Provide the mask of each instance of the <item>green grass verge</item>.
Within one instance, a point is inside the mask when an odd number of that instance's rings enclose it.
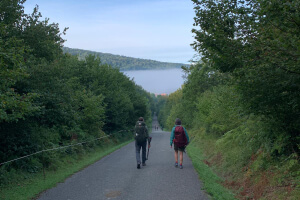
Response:
[[[27,200],[36,198],[40,193],[57,185],[57,183],[62,182],[67,178],[73,174],[94,163],[105,156],[126,145],[133,141],[131,140],[118,145],[112,145],[105,147],[97,148],[92,152],[85,154],[83,158],[79,160],[68,158],[67,161],[62,163],[60,167],[59,167],[54,171],[45,171],[45,179],[43,172],[39,172],[33,177],[23,180],[18,184],[12,184],[8,186],[0,188],[0,199],[11,200]]]
[[[214,199],[217,200],[234,200],[236,199],[232,193],[221,184],[222,180],[222,179],[215,174],[209,166],[208,166],[203,162],[204,160],[201,150],[199,147],[197,147],[195,143],[191,143],[188,147],[187,150],[188,154],[192,161],[193,165],[199,176],[199,177],[203,183],[204,187],[203,189]]]

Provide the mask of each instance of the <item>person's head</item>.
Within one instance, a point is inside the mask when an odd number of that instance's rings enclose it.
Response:
[[[181,125],[181,121],[178,117],[175,121],[175,125]]]
[[[143,117],[139,117],[139,120],[137,121],[144,121],[144,118]]]

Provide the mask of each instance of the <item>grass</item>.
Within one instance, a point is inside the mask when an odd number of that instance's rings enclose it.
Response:
[[[126,145],[130,143],[132,140],[116,145],[110,145],[101,148],[97,148],[92,152],[85,154],[80,160],[76,160],[71,158],[67,158],[56,170],[46,171],[44,176],[43,172],[39,172],[34,176],[23,180],[19,183],[11,184],[7,186],[0,188],[0,199],[11,200],[24,200],[35,199],[40,193],[57,185],[57,183],[62,182],[67,178],[73,174],[94,163],[99,160],[105,156]]]
[[[246,146],[241,145],[232,140],[224,145],[224,136],[220,139],[210,134],[204,134],[200,131],[196,132],[191,131],[191,135],[194,135],[193,140],[187,150],[189,155],[198,174],[204,185],[203,189],[215,199],[229,200],[232,199],[252,199],[271,200],[275,199],[282,200],[293,200],[300,199],[300,179],[299,164],[296,156],[292,157],[273,158],[266,152],[261,149],[253,151],[250,155],[246,150]]]
[[[222,185],[222,179],[215,174],[209,166],[205,164],[203,155],[200,148],[194,143],[192,142],[188,147],[188,154],[192,161],[193,165],[199,176],[199,177],[203,183],[204,187],[203,189],[214,199],[217,200],[235,200],[234,194],[232,193]]]

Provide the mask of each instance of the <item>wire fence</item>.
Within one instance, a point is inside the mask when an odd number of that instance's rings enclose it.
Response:
[[[69,147],[76,146],[88,143],[95,141],[100,140],[104,138],[110,137],[115,134],[109,134],[109,135],[104,136],[90,140],[85,141],[74,144],[67,145],[53,148],[49,149],[47,149],[35,152],[36,153],[29,154],[25,156],[24,156],[14,159],[1,163],[0,162],[0,166],[10,163],[15,162],[15,161],[30,157],[37,154],[41,154],[40,153],[52,151],[64,149]],[[115,133],[116,135],[116,133],[125,132],[129,132],[129,130],[122,130]]]

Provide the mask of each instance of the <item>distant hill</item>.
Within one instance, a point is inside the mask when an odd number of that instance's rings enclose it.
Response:
[[[77,49],[65,47],[63,47],[63,49],[64,53],[68,53],[72,55],[77,55],[79,59],[80,60],[84,60],[87,55],[91,54],[100,57],[101,62],[104,63],[111,65],[113,67],[118,68],[121,70],[136,70],[155,69],[162,69],[175,68],[179,68],[182,66],[188,66],[187,64],[175,63],[162,62],[146,59],[142,59],[123,56],[110,54],[108,53],[104,53],[92,51]]]

